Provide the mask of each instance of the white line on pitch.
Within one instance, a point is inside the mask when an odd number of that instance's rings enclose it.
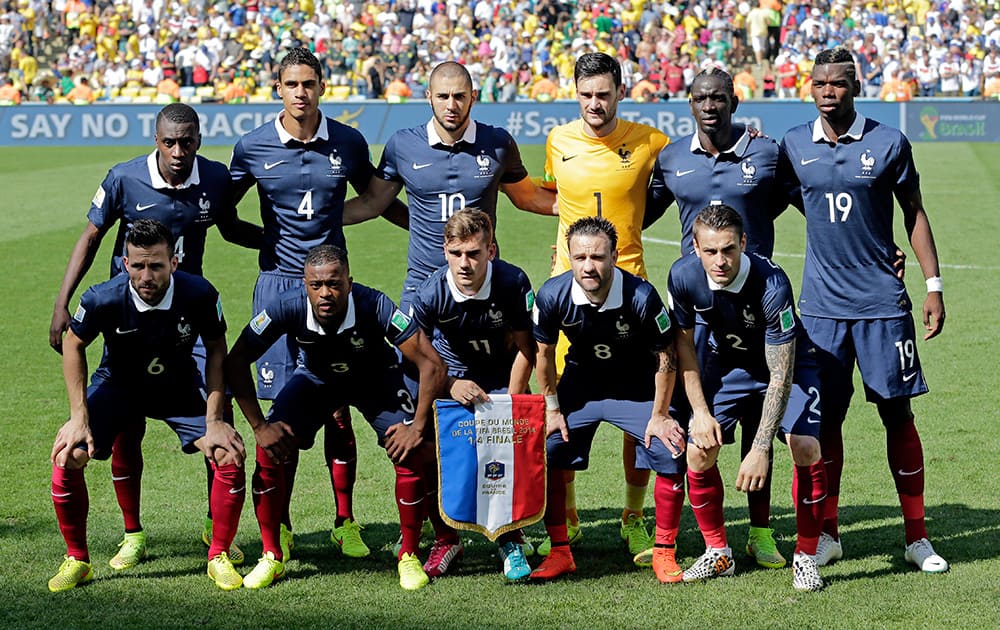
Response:
[[[991,266],[971,265],[940,263],[938,266],[944,269],[969,270],[987,270],[991,271],[1000,270],[1000,266]],[[643,236],[643,242],[648,242],[662,245],[675,246],[680,246],[681,242],[653,237]],[[805,254],[780,252],[775,252],[773,257],[778,258],[786,257],[788,258],[803,259]],[[911,261],[906,263],[908,267],[919,267],[919,262]]]

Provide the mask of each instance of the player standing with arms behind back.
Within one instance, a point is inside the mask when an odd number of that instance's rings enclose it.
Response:
[[[893,196],[900,204],[909,240],[921,266],[928,292],[921,311],[927,341],[942,332],[945,316],[937,253],[929,222],[924,209],[910,144],[900,131],[864,117],[855,110],[854,99],[861,92],[851,52],[841,47],[820,52],[812,72],[812,94],[820,116],[813,122],[790,129],[781,143],[792,174],[792,185],[799,187],[808,232],[800,310],[808,335],[821,352],[823,414],[821,445],[827,468],[829,494],[817,557],[820,566],[842,557],[837,511],[843,462],[842,426],[853,390],[852,375],[855,362],[860,369],[867,399],[875,404],[886,431],[887,455],[903,512],[907,560],[927,572],[947,572],[949,564],[935,552],[927,537],[924,515],[924,458],[909,399],[928,391],[917,354],[911,300],[893,268]]]
[[[618,235],[618,266],[642,278],[646,277],[641,238],[647,188],[657,155],[670,140],[662,132],[649,126],[619,119],[617,115],[617,105],[625,96],[620,63],[605,53],[586,53],[577,60],[574,73],[581,119],[553,128],[548,137],[546,147],[545,181],[556,183],[559,214],[556,261],[551,275],[556,276],[570,269],[566,234],[569,226],[584,217],[606,218],[616,228]],[[622,444],[626,484],[625,508],[622,514],[621,534],[633,556],[642,553],[636,560],[636,564],[651,565],[653,542],[643,521],[642,512],[650,471],[635,469],[636,442],[626,433]],[[569,539],[572,544],[581,537],[575,502],[573,478],[570,471],[566,496]],[[557,352],[557,361],[561,362],[567,348],[562,337]],[[547,541],[538,548],[539,553],[546,554],[550,546]]]

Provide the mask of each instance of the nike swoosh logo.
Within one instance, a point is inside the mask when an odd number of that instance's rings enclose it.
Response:
[[[459,314],[454,316],[447,319],[443,318],[439,320],[439,323],[442,324],[448,323],[456,320],[459,318]]]
[[[270,170],[279,165],[286,162],[284,161],[286,160],[280,160],[280,161],[272,163],[267,163],[265,162],[263,166],[264,170]]]
[[[697,306],[694,306],[694,310],[697,312],[705,312],[710,310],[713,308],[710,306],[705,308],[701,308]]]
[[[565,155],[561,156],[562,163],[563,162],[565,162],[575,158],[578,155],[572,155],[567,156]]]
[[[51,493],[53,497],[61,498],[66,497],[71,495],[73,493],[64,493],[58,494],[54,492]]]
[[[413,502],[409,502],[401,498],[400,497],[399,502],[401,505],[410,506],[414,506],[419,504],[423,501],[423,497]]]
[[[139,331],[138,330],[138,328],[129,329],[127,330],[123,330],[119,327],[116,327],[116,334],[123,335],[135,332]]]
[[[137,201],[135,208],[136,212],[141,212],[149,208],[153,207],[158,204],[152,203],[154,204],[140,205]]]
[[[272,491],[276,489],[276,487],[270,487],[263,490],[259,490],[255,489],[252,490],[253,494],[258,495],[262,495]]]
[[[131,476],[130,475],[122,476],[116,476],[112,475],[112,481],[121,481],[126,480],[131,478]]]
[[[810,505],[818,503],[823,500],[827,498],[827,494],[823,494],[820,498],[813,500],[805,498],[802,499],[802,503],[808,505]]]
[[[414,162],[412,166],[414,170],[420,170],[427,167],[431,166],[431,163],[419,164],[418,164]]]
[[[673,490],[676,491],[682,490],[684,486],[683,482],[679,482],[681,483],[675,483],[673,486]]]
[[[579,321],[573,322],[568,322],[564,321],[563,320],[562,325],[566,327],[575,326],[582,324],[582,320]]]
[[[700,509],[705,507],[709,505],[711,501],[707,501],[699,505],[691,505],[692,509]]]
[[[685,170],[687,171],[676,170],[675,173],[676,177],[682,177],[688,174],[693,173],[695,169]]]
[[[807,423],[812,424],[818,424],[822,421],[820,420],[814,420],[810,418],[807,418]]]
[[[805,166],[814,162],[818,161],[821,157],[817,157],[808,160],[804,159],[800,159],[800,165]]]
[[[911,380],[916,376],[916,372],[915,372],[908,375],[904,375],[902,379],[905,383]]]
[[[922,471],[924,467],[921,467],[917,469],[916,470],[907,472],[908,471],[904,471],[901,469],[897,470],[897,473],[901,476],[910,476],[915,475]]]
[[[240,493],[244,491],[246,486],[242,486],[238,488],[230,488],[228,492],[235,495]]]

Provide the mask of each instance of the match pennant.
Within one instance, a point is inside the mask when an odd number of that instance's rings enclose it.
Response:
[[[546,467],[544,398],[540,395],[491,395],[491,401],[471,408],[450,400],[435,400],[435,432],[438,456],[439,488],[439,510],[444,521],[454,528],[480,532],[493,542],[502,534],[538,522],[545,515]]]

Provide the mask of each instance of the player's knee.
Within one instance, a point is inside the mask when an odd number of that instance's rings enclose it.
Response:
[[[880,418],[884,426],[888,429],[911,423],[913,419],[909,398],[904,397],[885,400],[877,403],[877,407]]]
[[[686,453],[688,468],[694,472],[703,472],[711,468],[716,463],[720,447],[717,446],[706,449],[695,447],[689,444]]]
[[[84,468],[90,460],[89,454],[85,448],[77,448],[68,449],[63,453],[64,457],[57,457],[56,461],[56,465],[71,470],[75,470]]]
[[[821,452],[819,440],[813,436],[795,435],[788,435],[788,445],[795,465],[802,466],[806,466],[811,465],[819,461],[821,457]]]

